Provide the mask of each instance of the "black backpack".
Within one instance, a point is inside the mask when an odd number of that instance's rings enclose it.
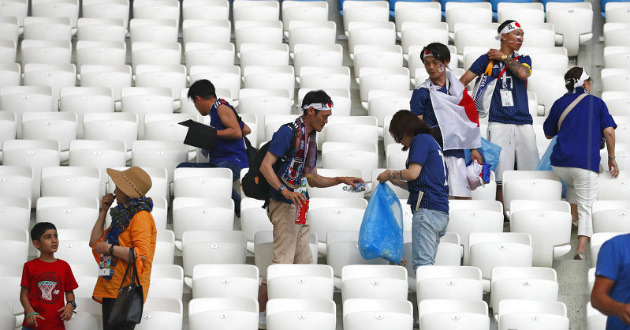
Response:
[[[271,187],[264,176],[260,171],[261,164],[268,151],[271,142],[267,142],[258,150],[254,158],[250,160],[250,166],[248,172],[243,177],[241,181],[241,186],[244,193],[247,197],[254,198],[258,200],[263,200],[267,201],[269,198],[269,192]],[[289,126],[293,133],[290,144],[290,147],[286,154],[278,160],[274,166],[274,170],[276,170],[278,165],[286,160],[294,147],[297,133],[297,128],[293,123],[289,123],[282,126]]]

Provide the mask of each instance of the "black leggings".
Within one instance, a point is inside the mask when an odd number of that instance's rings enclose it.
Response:
[[[107,322],[109,318],[112,308],[113,305],[115,301],[115,298],[103,298],[102,301],[102,306],[103,326],[103,330],[132,330],[135,328],[135,324],[129,325],[128,326],[112,327],[108,326]]]

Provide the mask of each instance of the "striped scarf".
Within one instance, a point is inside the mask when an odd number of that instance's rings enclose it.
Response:
[[[110,244],[118,245],[119,241],[118,236],[127,229],[131,221],[136,214],[137,213],[143,210],[151,212],[153,205],[152,198],[144,196],[140,198],[129,198],[124,204],[120,204],[110,210],[110,214],[112,218],[112,223],[105,237]]]

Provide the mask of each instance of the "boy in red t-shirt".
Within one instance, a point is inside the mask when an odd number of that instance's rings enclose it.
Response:
[[[25,313],[25,317],[22,330],[65,330],[64,322],[70,319],[76,306],[73,290],[79,287],[68,263],[53,256],[57,250],[59,242],[56,228],[52,223],[40,222],[31,229],[31,237],[33,245],[40,251],[40,257],[25,263],[22,276],[20,297]]]

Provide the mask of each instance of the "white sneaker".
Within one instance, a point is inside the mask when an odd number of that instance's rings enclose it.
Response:
[[[259,319],[258,328],[263,330],[267,329],[266,320],[266,311],[264,312],[259,312]]]

